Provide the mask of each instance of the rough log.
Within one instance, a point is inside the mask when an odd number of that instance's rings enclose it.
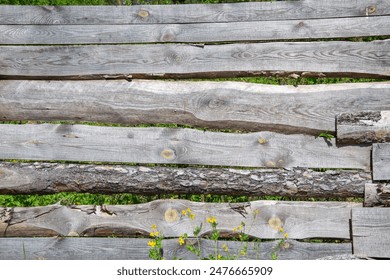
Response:
[[[330,170],[323,172],[319,172],[303,168],[297,168],[289,170],[279,169],[254,169],[196,168],[151,167],[116,165],[96,165],[45,163],[15,163],[1,162],[0,167],[0,194],[49,194],[61,192],[80,192],[113,194],[114,193],[130,193],[146,195],[165,194],[209,194],[232,195],[264,196],[311,197],[327,198],[346,197],[363,197],[365,184],[371,180],[371,173],[362,171]]]
[[[390,142],[390,111],[366,111],[368,112],[350,113],[343,113],[337,116],[336,124],[337,136],[337,144],[369,144],[381,142]]]
[[[386,183],[381,184],[367,183],[365,186],[365,193],[364,206],[369,207],[384,206],[389,207],[390,205],[390,184],[384,184]]]
[[[211,226],[206,220],[210,217],[215,217],[218,224],[218,230],[226,237],[235,235],[234,228],[239,226],[243,221],[246,225],[242,230],[252,237],[272,239],[283,238],[286,231],[291,239],[324,238],[350,239],[350,223],[351,209],[363,206],[359,203],[335,202],[291,202],[269,201],[256,201],[244,203],[199,203],[182,200],[157,200],[149,203],[133,205],[103,205],[99,206],[87,205],[67,206],[55,205],[35,207],[0,208],[0,236],[6,237],[61,236],[143,236],[147,237],[152,230],[152,225],[156,225],[158,231],[166,237],[178,237],[186,233],[190,237],[194,237],[193,232],[195,228],[203,224],[200,236],[210,235]],[[189,217],[188,208],[194,216],[193,219]],[[187,211],[187,215],[183,215],[183,210]]]
[[[379,143],[373,145],[372,158],[373,168],[372,166],[373,172],[373,180],[379,180],[386,181],[390,180],[390,143]]]

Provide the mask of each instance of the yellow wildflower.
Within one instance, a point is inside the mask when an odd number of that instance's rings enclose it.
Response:
[[[185,243],[185,239],[181,236],[180,235],[178,242],[180,246],[184,245]]]
[[[233,232],[236,232],[237,231],[237,227],[234,227],[233,230]]]
[[[189,217],[192,221],[193,220],[195,219],[195,215],[192,213],[190,213]]]
[[[246,255],[246,251],[245,250],[241,250],[240,253],[243,257],[244,256]]]
[[[183,216],[187,216],[187,211],[183,209],[181,212]]]
[[[208,217],[207,219],[207,223],[214,224],[217,222],[215,217],[213,215],[212,217]]]
[[[228,247],[225,243],[224,245],[223,243],[222,248],[225,252],[227,252],[229,248]]]
[[[155,242],[157,241],[150,241],[146,244],[149,246],[153,248],[155,247],[157,243]]]
[[[188,208],[185,210],[189,213],[191,213],[191,209],[189,208]]]
[[[287,234],[289,233],[285,233],[284,236],[285,239],[287,239],[289,235]]]
[[[284,232],[284,228],[282,227],[280,227],[279,230],[279,232],[283,233]]]
[[[223,258],[222,257],[219,253],[217,256],[218,261],[219,260]]]
[[[153,224],[152,223],[151,228],[153,231],[157,229],[157,225],[156,224]]]
[[[150,235],[152,237],[158,237],[159,236],[159,232],[157,231],[153,231],[155,232],[151,232]]]

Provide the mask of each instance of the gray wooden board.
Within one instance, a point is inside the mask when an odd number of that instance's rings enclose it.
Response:
[[[6,45],[15,44],[92,44],[127,43],[174,42],[222,42],[297,39],[318,38],[340,38],[369,36],[390,35],[390,16],[382,16],[380,17],[362,17],[327,19],[299,20],[280,21],[252,22],[209,23],[187,24],[108,25],[0,25],[0,44]]]
[[[58,238],[0,238],[0,260],[59,260],[145,260],[149,259],[149,248],[146,243],[151,239],[133,238]],[[306,260],[348,254],[352,252],[350,243],[333,244],[325,243],[305,243],[292,240],[288,240],[288,247],[279,252],[279,259],[299,259]],[[249,243],[246,256],[241,256],[240,259],[257,259],[270,260],[273,252],[278,250],[277,241],[271,242]],[[183,246],[179,246],[177,239],[167,239],[163,241],[163,255],[165,259],[174,259],[193,260],[198,259],[195,255],[185,250]],[[200,239],[202,257],[206,257],[213,252],[213,244],[211,240]],[[236,251],[242,247],[243,243],[231,241],[219,242],[219,247],[223,244],[226,244],[232,254],[236,254]],[[219,248],[219,253],[224,256],[226,255],[222,248]]]
[[[200,236],[208,235],[211,231],[211,225],[206,221],[210,217],[216,217],[218,228],[224,236],[232,236],[238,233],[233,231],[243,222],[247,225],[241,230],[251,236],[261,238],[283,238],[284,233],[288,233],[289,237],[294,239],[323,238],[350,239],[350,231],[349,226],[351,209],[363,206],[359,203],[335,202],[296,202],[256,201],[245,203],[199,203],[182,200],[156,200],[149,203],[133,205],[107,205],[97,206],[89,205],[67,206],[55,205],[35,207],[0,208],[0,236],[8,237],[57,236],[143,236],[147,237],[152,230],[152,225],[156,225],[158,231],[166,237],[178,237],[186,233],[191,237],[195,228],[203,224]],[[193,220],[188,215],[183,215],[182,210],[190,209],[194,216]],[[279,231],[282,227],[284,232]]]
[[[385,258],[390,258],[390,238],[389,234],[390,230],[390,208],[364,208],[360,209],[352,209],[352,233],[354,254],[364,257]]]
[[[360,16],[364,17],[390,14],[390,3],[386,0],[329,0],[319,2],[315,0],[306,0],[304,1],[285,1],[272,3],[264,2],[216,4],[210,5],[205,4],[191,5],[150,5],[122,6],[118,7],[108,6],[99,7],[95,6],[14,6],[4,5],[0,6],[0,24],[99,24],[158,23],[185,23],[208,22],[229,22],[256,21],[298,19],[325,18],[350,17]]]
[[[390,142],[390,111],[363,111],[365,112],[349,113],[342,113],[336,117],[337,137],[337,144],[370,144],[380,142]],[[387,104],[389,102],[383,101]]]
[[[364,147],[352,146],[337,148],[334,141],[318,137],[297,134],[287,135],[270,132],[249,133],[245,134],[213,132],[189,129],[156,128],[152,127],[144,128],[110,127],[80,125],[30,124],[22,125],[2,124],[0,128],[0,159],[56,160],[108,162],[165,163],[207,165],[261,167],[293,167],[370,169],[370,147]]]
[[[372,157],[373,167],[373,180],[390,180],[390,143],[378,143],[373,145]]]
[[[324,172],[320,172],[302,168],[286,169],[259,169],[193,168],[153,167],[114,165],[68,164],[38,162],[34,163],[18,163],[0,162],[0,194],[49,194],[61,192],[114,193],[134,193],[146,195],[167,194],[214,194],[260,196],[310,197],[338,198],[343,197],[363,197],[365,185],[371,181],[371,172],[344,170],[328,170]]]
[[[136,80],[129,82],[121,80],[101,81],[58,81],[0,80],[0,119],[4,121],[23,120],[41,120],[52,121],[63,120],[129,124],[169,123],[221,129],[232,129],[248,131],[258,131],[265,130],[284,133],[303,133],[317,136],[322,132],[335,133],[335,115],[348,111],[390,110],[390,83],[361,83],[306,86],[280,86],[233,82],[179,82]]]
[[[208,45],[203,46],[183,44],[114,45],[72,46],[0,46],[0,77],[50,77],[54,78],[82,76],[127,75],[149,76],[154,75],[167,76],[203,77],[218,76],[226,73],[233,75],[250,73],[263,74],[275,74],[287,72],[312,72],[361,77],[390,77],[390,40],[368,42],[345,42],[341,41],[319,42],[283,42],[236,44]]]

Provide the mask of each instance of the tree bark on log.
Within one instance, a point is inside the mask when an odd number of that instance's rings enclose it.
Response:
[[[383,206],[390,207],[390,184],[379,184],[367,183],[365,187],[365,193],[364,206],[367,207],[372,207]]]
[[[1,162],[0,167],[0,194],[50,194],[62,192],[101,193],[111,194],[116,193],[130,193],[146,195],[165,194],[215,194],[261,196],[272,195],[294,197],[340,198],[351,197],[363,197],[365,184],[371,181],[371,173],[362,171],[340,170],[329,170],[321,173],[307,168],[281,169],[249,169],[215,168],[197,168],[191,167],[183,168],[158,166],[153,167],[117,165],[66,164],[58,163],[19,163]]]

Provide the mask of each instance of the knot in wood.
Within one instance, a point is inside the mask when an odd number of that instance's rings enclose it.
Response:
[[[277,217],[271,217],[273,218],[269,219],[268,224],[271,228],[277,231],[279,231],[282,227],[282,221]]]
[[[263,145],[267,143],[268,143],[267,139],[263,138],[264,137],[260,137],[259,136],[258,143]]]
[[[178,220],[179,219],[179,215],[177,210],[175,209],[170,208],[165,211],[164,216],[165,221],[170,222],[174,222]]]
[[[143,9],[141,9],[140,11],[139,9],[138,16],[141,17],[142,19],[146,19],[149,15],[149,12]]]
[[[366,8],[366,14],[369,15],[367,14],[372,14],[376,12],[376,7],[377,6],[373,5]]]
[[[166,42],[170,42],[174,41],[175,37],[174,33],[172,31],[168,30],[164,32],[161,38],[161,41]]]
[[[171,149],[167,148],[168,149],[164,149],[161,153],[161,156],[165,159],[170,160],[174,160],[176,157],[175,151]]]
[[[306,24],[302,21],[298,23],[298,27],[302,27]]]

